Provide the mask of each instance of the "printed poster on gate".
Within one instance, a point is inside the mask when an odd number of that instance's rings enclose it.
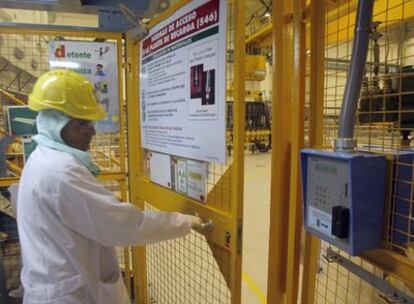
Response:
[[[119,131],[119,97],[118,74],[118,63],[117,46],[115,43],[99,42],[75,41],[60,41],[57,40],[49,42],[49,63],[50,69],[55,69],[60,68],[69,69],[83,75],[90,80],[94,87],[99,102],[108,114],[107,119],[96,122],[96,131],[99,133],[109,132],[114,133]]]
[[[227,1],[212,0],[208,1],[197,0],[191,2],[177,11],[165,20],[153,27],[141,43],[140,98],[141,140],[143,147],[151,150],[193,159],[224,164],[226,159],[226,102],[225,98],[226,76],[226,27]]]

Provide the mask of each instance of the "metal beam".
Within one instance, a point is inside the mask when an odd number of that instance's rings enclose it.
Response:
[[[410,286],[414,286],[414,262],[408,258],[397,253],[386,249],[379,249],[367,252],[362,255],[363,259],[379,268],[385,272],[394,276],[405,283]]]
[[[301,186],[300,163],[299,158],[300,152],[304,147],[304,129],[305,87],[306,53],[306,25],[302,18],[303,12],[306,7],[305,0],[293,0],[293,20],[292,25],[293,39],[292,43],[293,53],[293,64],[292,69],[293,77],[292,81],[291,118],[291,157],[290,192],[289,215],[288,249],[286,285],[286,303],[297,304],[298,292],[300,265],[300,260],[302,225],[302,205]]]
[[[0,28],[5,29],[3,30],[12,29],[18,29],[18,28],[27,30],[29,28],[36,31],[37,30],[47,30],[55,33],[61,31],[69,31],[90,32],[96,32],[96,31],[108,33],[117,33],[120,31],[116,30],[110,30],[102,29],[94,27],[82,27],[54,25],[46,24],[36,24],[18,23],[14,23],[0,22]]]
[[[286,270],[287,252],[286,245],[288,242],[288,227],[289,209],[287,204],[290,200],[290,128],[292,79],[291,54],[291,49],[289,48],[291,37],[291,33],[285,20],[285,16],[287,12],[288,1],[282,0],[273,0],[273,9],[272,20],[274,27],[273,34],[273,69],[272,86],[274,99],[272,109],[272,115],[273,119],[272,128],[272,134],[278,134],[272,138],[271,186],[272,185],[270,200],[270,217],[268,275],[268,282],[267,293],[268,303],[283,303],[286,290]]]
[[[385,294],[379,296],[384,299],[388,303],[401,303],[414,304],[414,299],[393,286],[386,281],[374,274],[366,270],[360,266],[347,259],[336,252],[330,247],[328,247],[326,253],[325,257],[328,263],[336,263],[366,282],[383,293]]]
[[[323,145],[324,95],[324,70],[325,32],[325,0],[312,0],[310,6],[310,59],[310,95],[310,115],[309,138],[309,147],[320,147]],[[310,304],[314,302],[315,287],[317,268],[317,263],[319,256],[319,248],[320,242],[318,238],[306,232],[305,231],[303,254],[303,274],[301,300],[300,302],[304,304]]]
[[[234,64],[234,83],[233,136],[233,156],[231,186],[232,209],[231,211],[233,218],[230,222],[233,227],[230,231],[235,237],[231,237],[231,248],[236,251],[230,255],[230,274],[232,299],[231,304],[241,304],[242,251],[242,229],[243,225],[244,169],[245,113],[245,0],[236,0],[234,3],[234,61],[239,64]]]

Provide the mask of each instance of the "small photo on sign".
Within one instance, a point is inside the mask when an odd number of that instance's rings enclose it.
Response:
[[[192,66],[190,69],[190,95],[191,99],[200,98],[202,98],[203,88],[203,64],[199,64],[199,65]]]
[[[203,72],[203,84],[202,101],[202,105],[214,105],[215,103],[215,71],[214,69],[212,70],[208,70]]]

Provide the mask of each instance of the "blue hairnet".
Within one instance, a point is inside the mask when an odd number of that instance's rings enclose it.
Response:
[[[70,118],[61,112],[56,110],[44,110],[40,111],[39,110],[36,120],[38,132],[40,134],[47,137],[56,142],[63,143],[64,145],[64,142],[60,135],[61,131],[66,124],[70,121]]]
[[[38,113],[36,120],[38,132],[38,135],[34,136],[33,139],[37,144],[53,149],[71,154],[83,163],[94,176],[98,175],[100,171],[100,168],[92,162],[90,153],[68,146],[63,140],[60,134],[63,128],[71,119],[71,118],[59,111],[55,110],[43,110]]]

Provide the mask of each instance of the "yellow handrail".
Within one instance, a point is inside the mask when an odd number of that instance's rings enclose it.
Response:
[[[19,166],[15,164],[8,160],[6,160],[7,167],[8,167],[10,171],[19,176],[20,176],[22,172],[22,168]]]
[[[1,94],[12,101],[14,104],[21,105],[26,105],[26,103],[18,98],[11,94],[5,90],[4,89],[0,89],[0,94]]]
[[[120,162],[118,161],[113,157],[101,151],[97,151],[97,153],[101,155],[110,160],[111,163],[116,165],[119,166],[120,166]]]

